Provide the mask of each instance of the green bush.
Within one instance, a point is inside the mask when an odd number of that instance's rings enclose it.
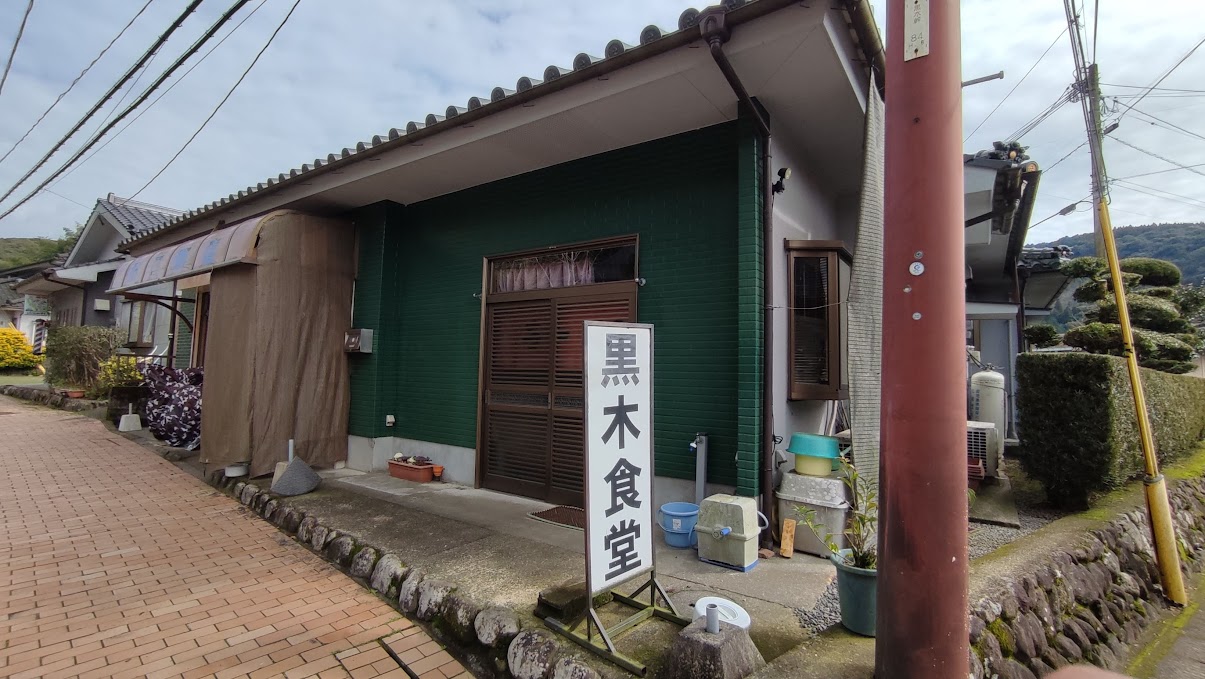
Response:
[[[1178,308],[1170,301],[1135,293],[1126,295],[1131,324],[1136,327],[1164,332],[1186,332],[1187,323],[1182,319]],[[1116,303],[1111,297],[1100,302],[1095,314],[1096,320],[1105,323],[1119,323]]]
[[[1120,260],[1120,267],[1123,272],[1137,274],[1142,277],[1141,284],[1148,286],[1175,286],[1181,282],[1182,274],[1179,268],[1171,262],[1159,259],[1143,257],[1133,257]]]
[[[1173,301],[1174,301],[1177,293],[1176,288],[1163,286],[1161,287],[1156,287],[1144,288],[1140,291],[1142,295]]]
[[[14,328],[0,328],[0,371],[18,371],[34,369],[38,364],[41,358],[34,354],[23,333]]]
[[[1098,257],[1086,256],[1082,256],[1071,260],[1061,265],[1060,270],[1063,274],[1071,278],[1084,278],[1095,279],[1105,274],[1107,270],[1107,266],[1104,260]]]
[[[1134,346],[1140,360],[1145,367],[1155,368],[1154,361],[1186,361],[1192,358],[1195,352],[1195,346],[1186,342],[1178,336],[1137,328],[1133,328]],[[1125,356],[1120,325],[1096,322],[1083,325],[1068,331],[1063,338],[1064,344],[1082,349],[1091,353]]]
[[[1100,302],[1113,297],[1113,289],[1112,280],[1109,276],[1106,280],[1088,280],[1075,290],[1073,294],[1073,299],[1078,302],[1085,303]],[[1123,273],[1122,277],[1124,289],[1130,291],[1139,283],[1140,275]]]
[[[127,337],[123,330],[112,327],[81,326],[52,327],[47,335],[45,354],[46,358],[46,381],[52,385],[73,386],[92,391],[96,385],[101,363],[112,357]]]
[[[1144,468],[1127,372],[1123,359],[1099,355],[1074,353],[1070,354],[1021,354],[1017,359],[1019,459],[1027,475],[1042,483],[1051,502],[1066,508],[1085,508],[1094,493],[1111,489],[1139,476]],[[1177,459],[1192,451],[1205,433],[1205,380],[1144,369],[1141,373],[1160,462]]]
[[[1043,348],[1055,346],[1059,343],[1060,337],[1056,328],[1052,325],[1045,323],[1036,323],[1026,326],[1022,332],[1026,340],[1031,344],[1037,347]]]

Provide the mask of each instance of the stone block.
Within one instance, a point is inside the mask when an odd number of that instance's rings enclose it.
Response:
[[[556,661],[559,648],[551,634],[542,630],[528,630],[519,633],[510,643],[507,654],[508,667],[514,679],[548,679],[551,675],[553,667]]]
[[[373,547],[364,547],[355,556],[349,568],[349,576],[360,578],[369,578],[372,574],[378,559],[378,553]]]
[[[585,582],[580,580],[569,580],[556,586],[547,588],[539,593],[535,613],[536,617],[543,619],[551,617],[562,622],[567,622],[577,619],[587,608],[589,600]]]
[[[1026,612],[1015,620],[1012,627],[1015,639],[1017,656],[1023,660],[1038,658],[1048,645],[1044,627],[1033,612]]]
[[[660,675],[661,679],[693,679],[697,677],[706,677],[718,679],[742,679],[764,666],[765,662],[745,630],[729,624],[721,624],[719,633],[714,634],[706,632],[706,619],[701,617],[682,630],[674,640]]]
[[[355,542],[351,537],[344,535],[340,535],[328,543],[324,549],[324,555],[330,561],[340,566],[345,567],[350,566],[352,558],[352,552],[355,547]]]
[[[475,620],[483,608],[465,593],[457,591],[450,591],[443,600],[441,615],[448,630],[456,640],[463,644],[470,644],[476,642]]]
[[[404,613],[412,614],[416,613],[418,602],[418,589],[422,581],[425,577],[425,573],[419,569],[413,569],[406,575],[399,588],[399,606]]]
[[[287,532],[293,534],[299,533],[300,526],[304,518],[304,514],[291,508],[287,508],[280,517],[280,521],[278,525]]]
[[[971,645],[977,644],[983,636],[986,630],[986,625],[982,619],[973,615],[969,617],[969,641]]]
[[[314,527],[310,542],[310,546],[316,551],[320,552],[324,550],[327,544],[328,544],[341,534],[337,531],[320,524]]]
[[[260,491],[257,487],[251,484],[245,484],[239,496],[239,501],[244,505],[250,505],[254,497]]]
[[[1064,658],[1072,664],[1082,661],[1083,655],[1081,648],[1073,641],[1063,634],[1058,634],[1053,641],[1053,648]]]
[[[315,528],[318,526],[317,518],[312,516],[306,516],[300,523],[296,533],[297,540],[308,545],[311,542]]]
[[[373,590],[390,599],[394,599],[398,596],[400,584],[410,571],[395,554],[385,554],[376,563],[371,573],[370,585]]]
[[[997,673],[1000,679],[1037,679],[1033,672],[1029,668],[1012,658],[1007,658],[997,669]]]
[[[319,486],[321,479],[308,464],[296,456],[287,466],[277,479],[276,477],[271,486],[272,492],[284,496],[295,496],[311,492]]]
[[[261,517],[270,520],[272,515],[277,509],[279,505],[278,501],[274,499],[270,499],[264,503],[259,512]]]
[[[479,642],[485,646],[494,648],[506,646],[519,632],[519,617],[512,609],[496,606],[487,608],[479,613],[474,622],[474,628]]]
[[[600,675],[592,668],[580,659],[573,656],[563,656],[554,664],[550,679],[600,679]]]
[[[418,586],[417,603],[415,613],[420,620],[428,621],[434,618],[437,614],[441,613],[445,599],[455,586],[449,582],[432,578],[423,580]]]

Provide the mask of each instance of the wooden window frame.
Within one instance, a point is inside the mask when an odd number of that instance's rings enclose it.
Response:
[[[640,272],[640,240],[638,234],[626,235],[517,251],[487,256],[484,259],[484,276],[482,292],[486,302],[499,302],[548,297],[550,290],[567,290],[579,292],[557,294],[580,294],[582,290],[595,288],[599,286],[613,286],[630,282],[622,280],[526,291],[493,292],[493,278],[496,265],[506,261],[541,255],[552,255],[579,250],[599,249],[613,247],[633,246],[635,250],[634,263],[634,280],[639,282]]]
[[[156,315],[155,310],[156,305],[146,301],[131,301],[130,313],[132,318],[135,306],[139,306],[138,329],[137,340],[130,340],[131,322],[127,322],[127,342],[122,346],[132,349],[145,349],[154,347],[154,320]],[[148,308],[151,310],[151,342],[143,341],[146,329],[147,313]]]
[[[843,400],[849,398],[848,387],[843,378],[844,343],[847,334],[842,326],[842,315],[840,307],[847,292],[841,288],[841,262],[852,266],[852,257],[844,242],[837,240],[784,240],[788,260],[787,273],[788,328],[787,367],[788,401],[827,400]],[[828,283],[830,312],[827,317],[828,374],[832,384],[817,384],[798,382],[795,378],[795,367],[796,325],[794,316],[796,307],[795,292],[796,261],[798,257],[814,257],[825,256],[828,260]]]

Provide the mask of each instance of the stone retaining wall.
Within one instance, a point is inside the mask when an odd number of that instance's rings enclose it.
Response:
[[[1031,569],[1004,578],[973,603],[970,616],[971,678],[1031,679],[1048,675],[1062,666],[1086,662],[1112,669],[1125,657],[1128,643],[1135,642],[1165,606],[1159,584],[1160,579],[1145,510],[1139,509],[1123,513],[1073,545],[1038,558]],[[1197,479],[1174,483],[1170,491],[1183,568],[1188,572],[1201,570],[1205,545],[1205,480]]]
[[[26,386],[10,385],[0,386],[0,394],[49,406],[67,411],[78,412],[95,409],[104,406],[107,402],[88,399],[77,399],[69,398],[53,390]]]
[[[450,647],[475,675],[522,679],[599,679],[598,673],[543,627],[522,629],[522,621],[514,610],[477,601],[462,593],[455,584],[405,565],[399,557],[321,524],[319,518],[289,506],[287,499],[277,498],[253,483],[226,478],[220,470],[209,477],[210,483],[231,495],[248,508],[369,587],[409,618],[424,622],[432,635]]]

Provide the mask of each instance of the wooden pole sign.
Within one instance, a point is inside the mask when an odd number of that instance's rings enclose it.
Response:
[[[591,600],[584,614],[566,624],[552,618],[544,620],[549,627],[587,649],[642,677],[648,668],[617,651],[614,641],[618,636],[654,616],[685,626],[690,622],[679,615],[655,576],[653,473],[653,327],[646,324],[622,324],[586,321],[584,325],[585,462],[584,473],[586,524],[585,560],[587,587]],[[636,610],[634,614],[609,628],[603,625],[592,603],[598,594],[610,593],[612,600]],[[614,592],[612,588],[642,577],[647,579],[630,597]],[[646,589],[649,594],[647,603],[636,600]]]

